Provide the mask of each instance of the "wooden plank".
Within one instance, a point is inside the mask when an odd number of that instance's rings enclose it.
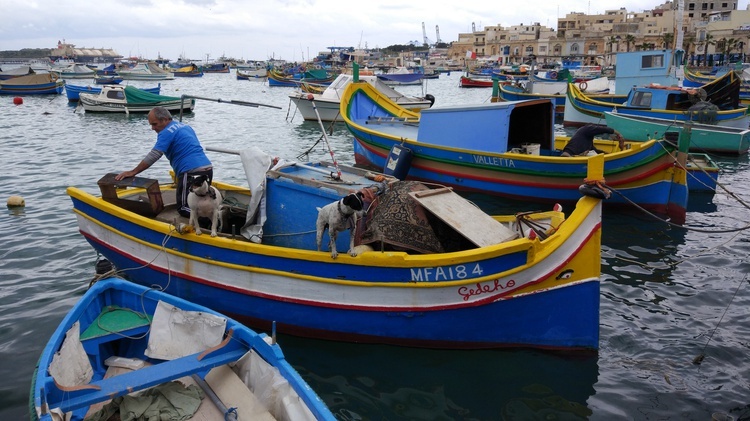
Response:
[[[443,188],[423,191],[411,192],[410,196],[417,201],[426,209],[453,228],[474,244],[480,247],[494,245],[517,238],[518,234],[507,228],[477,207],[448,188]]]
[[[265,421],[276,420],[273,416],[230,367],[224,365],[216,367],[209,372],[205,379],[207,383],[227,408],[237,408],[238,421]]]

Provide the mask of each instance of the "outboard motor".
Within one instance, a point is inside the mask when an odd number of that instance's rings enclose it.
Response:
[[[430,102],[430,107],[432,107],[433,106],[435,102],[435,98],[434,96],[430,94],[427,94],[423,97]]]

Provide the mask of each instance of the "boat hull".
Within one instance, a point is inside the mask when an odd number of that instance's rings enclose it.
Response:
[[[331,420],[335,419],[322,401],[285,359],[281,350],[267,335],[257,333],[235,321],[211,310],[157,290],[150,286],[141,286],[121,278],[105,278],[92,285],[61,322],[42,352],[32,382],[31,394],[32,420],[50,421],[61,419],[51,414],[70,413],[72,419],[81,419],[112,399],[175,380],[201,385],[201,381],[211,383],[209,371],[228,363],[260,357],[262,361],[254,362],[254,370],[276,377],[273,391],[279,394],[277,407],[272,409],[277,416],[302,415],[302,419]],[[68,377],[63,372],[53,378],[55,359],[64,360],[67,368],[73,372],[76,361],[68,350],[77,345],[91,363],[90,380],[82,384],[61,386],[57,379]],[[255,394],[270,393],[260,374],[244,369],[238,377],[241,381],[233,384],[234,392],[244,397],[241,389],[254,389]],[[107,358],[116,358],[132,364],[142,362],[143,366],[134,370],[108,368]],[[162,329],[179,336],[187,343],[180,342],[196,353],[175,349],[169,338],[164,339]],[[155,315],[160,311],[172,311],[176,328],[158,327],[164,324]],[[225,337],[225,342],[208,349],[204,333],[211,330],[216,343]],[[80,340],[70,341],[68,337],[71,328],[79,331]],[[281,401],[285,394],[285,399],[299,400],[303,403],[286,406]],[[217,368],[223,378],[232,375],[228,371]],[[190,318],[189,322],[180,323],[181,318]],[[268,405],[277,403],[264,397]]]
[[[691,134],[690,150],[698,152],[709,152],[722,154],[741,155],[746,154],[750,146],[750,131],[747,127],[743,128],[728,127],[716,125],[708,125],[690,122]],[[606,125],[620,132],[627,140],[644,141],[651,139],[664,137],[667,132],[679,133],[685,126],[687,122],[674,119],[651,118],[639,116],[625,115],[615,112],[605,112]]]
[[[428,112],[436,111],[435,119],[452,112],[454,124],[435,123],[435,127],[429,128],[422,122],[407,124],[397,118],[390,124],[397,107],[390,103],[378,109],[376,95],[363,85],[343,95],[341,110],[348,128],[353,136],[355,159],[357,164],[383,171],[394,146],[400,146],[410,150],[412,157],[406,178],[448,185],[458,190],[534,201],[553,202],[574,202],[580,194],[578,188],[587,171],[586,157],[554,157],[548,147],[540,156],[513,152],[494,153],[479,149],[469,149],[464,141],[456,141],[458,135],[468,139],[487,139],[491,147],[501,142],[489,135],[495,128],[482,126],[476,116],[477,106],[453,111],[431,109],[420,114],[423,120]],[[631,206],[633,202],[652,211],[684,222],[687,205],[687,183],[685,171],[675,165],[674,147],[652,141],[647,147],[635,144],[631,150],[605,155],[604,174],[607,185],[618,190],[607,201],[608,205]],[[418,138],[421,133],[431,133],[434,142],[438,133],[445,133],[461,121],[467,122],[460,132],[447,134],[446,144],[439,144],[422,141]],[[492,111],[488,106],[479,112]]]
[[[580,199],[573,213],[554,235],[542,242],[525,238],[465,251],[416,255],[399,252],[370,252],[354,257],[342,253],[334,260],[328,252],[316,251],[314,226],[317,213],[315,208],[341,198],[341,192],[326,186],[311,186],[312,171],[300,174],[298,181],[268,179],[267,196],[268,219],[264,226],[264,244],[191,234],[175,235],[170,224],[154,222],[74,188],[68,188],[82,234],[93,247],[140,284],[158,282],[170,292],[265,328],[276,320],[279,331],[320,338],[446,348],[491,348],[516,346],[563,349],[589,349],[598,347],[599,275],[601,200],[587,197]],[[356,188],[358,184],[341,186],[342,191]],[[295,210],[303,202],[307,211]],[[338,241],[348,241],[344,231]],[[372,181],[364,180],[362,185],[371,185]]]

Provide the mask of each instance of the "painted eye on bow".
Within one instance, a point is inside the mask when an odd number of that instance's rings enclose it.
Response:
[[[575,271],[571,269],[567,269],[559,274],[556,278],[558,280],[571,278],[574,272]]]

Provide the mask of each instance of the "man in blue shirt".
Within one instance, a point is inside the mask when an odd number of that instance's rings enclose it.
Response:
[[[210,185],[213,175],[212,164],[205,154],[203,149],[194,131],[190,126],[173,120],[169,111],[163,107],[155,107],[148,113],[148,120],[151,127],[157,134],[157,141],[153,148],[146,156],[133,170],[120,173],[114,179],[119,180],[134,176],[145,170],[155,163],[162,155],[166,155],[176,175],[177,182],[176,195],[178,212],[185,217],[189,217],[190,211],[187,205],[189,178],[200,175],[206,175]]]

